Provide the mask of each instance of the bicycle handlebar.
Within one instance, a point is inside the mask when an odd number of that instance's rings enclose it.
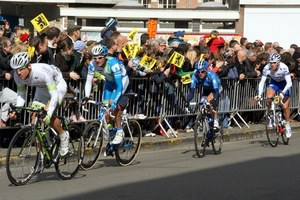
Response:
[[[108,108],[110,108],[110,105],[106,105],[102,102],[92,101],[94,100],[88,100],[87,103],[89,103],[93,104],[97,106],[99,106],[106,109],[106,111],[106,113],[108,109],[109,110]],[[84,107],[86,106],[82,106],[83,111],[88,112],[90,111]],[[110,114],[108,115],[112,118],[115,118],[115,116],[110,113],[112,112],[107,112]]]
[[[261,105],[261,101],[263,100],[267,100],[270,99],[276,104],[283,105],[282,99],[280,99],[280,96],[273,96],[275,97],[262,98],[262,97],[258,99],[258,104],[260,107],[264,107]]]

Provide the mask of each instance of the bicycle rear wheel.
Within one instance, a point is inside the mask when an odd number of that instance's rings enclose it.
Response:
[[[6,171],[8,178],[13,185],[19,186],[24,185],[30,181],[34,174],[36,169],[40,154],[35,144],[38,139],[35,137],[33,137],[33,132],[31,127],[24,127],[17,132],[12,139],[9,146],[7,151],[6,162]]]
[[[58,175],[61,179],[66,180],[72,179],[77,173],[80,167],[81,154],[80,153],[81,146],[83,142],[82,132],[81,128],[76,125],[73,124],[68,126],[69,136],[70,134],[69,145],[69,151],[66,156],[60,157],[58,157],[58,161],[55,164],[55,168]]]
[[[290,144],[289,143],[289,138],[286,137],[286,128],[285,130],[283,124],[282,127],[284,129],[281,134],[283,143],[286,145]]]
[[[220,154],[223,146],[223,128],[221,125],[219,132],[213,134],[212,145],[213,150],[215,154]]]
[[[139,123],[135,120],[129,120],[129,128],[125,122],[123,125],[123,129],[125,136],[124,140],[116,149],[115,153],[117,162],[122,166],[127,166],[131,164],[135,159],[139,151],[141,145],[142,131]]]
[[[276,126],[269,127],[269,121],[272,120],[273,116],[270,116],[269,114],[267,115],[266,116],[266,133],[269,144],[273,147],[276,147],[278,143],[279,137],[279,133],[277,131],[277,127],[278,123],[277,119],[274,120],[276,120],[275,122]]]
[[[85,128],[83,135],[83,139],[84,138],[81,152],[82,156],[81,167],[82,169],[87,170],[91,169],[96,163],[98,160],[100,156],[103,143],[103,129],[100,130],[100,121],[96,121],[91,123]]]
[[[208,130],[208,127],[206,127],[206,123],[198,116],[195,123],[194,134],[194,141],[196,153],[199,158],[201,158],[205,156],[205,152],[208,141],[205,135],[206,135],[206,131]],[[202,132],[201,130],[202,128]]]

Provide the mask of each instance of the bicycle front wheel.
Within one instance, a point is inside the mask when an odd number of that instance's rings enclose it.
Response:
[[[208,141],[205,136],[206,134],[206,130],[208,130],[204,121],[198,116],[195,123],[194,132],[194,141],[196,153],[199,158],[201,158],[205,156],[205,151]]]
[[[278,121],[275,121],[276,126],[275,127],[273,123],[268,123],[271,121],[269,120],[275,120],[271,118],[273,118],[273,116],[267,115],[266,116],[266,133],[269,144],[273,147],[276,147],[278,143],[279,138],[279,134],[277,129]],[[270,125],[272,124],[272,126]]]
[[[139,123],[135,120],[130,120],[128,124],[129,124],[129,128],[125,122],[123,125],[123,129],[125,137],[123,142],[116,148],[116,153],[115,151],[117,163],[118,162],[121,166],[127,166],[131,164],[135,159],[139,151],[141,145],[142,131]]]
[[[81,154],[80,153],[81,146],[83,142],[82,132],[81,128],[74,124],[68,126],[69,136],[70,134],[69,143],[69,151],[66,156],[60,157],[58,157],[58,161],[55,164],[55,168],[58,175],[61,179],[66,180],[72,179],[77,173],[80,167]]]
[[[221,125],[219,132],[213,134],[212,145],[213,150],[215,154],[220,154],[223,146],[223,128]]]
[[[82,156],[81,167],[82,169],[87,170],[91,169],[96,163],[98,160],[100,156],[103,143],[103,129],[100,130],[100,121],[96,121],[89,124],[84,131],[83,136],[83,143],[81,152]]]
[[[19,186],[24,185],[30,181],[33,176],[35,172],[40,155],[39,151],[37,147],[36,142],[37,138],[33,136],[33,132],[31,127],[24,127],[17,132],[12,139],[9,146],[7,151],[6,162],[6,171],[8,178],[13,185]]]
[[[286,145],[290,144],[289,143],[289,138],[286,137],[286,128],[285,130],[283,125],[282,128],[284,129],[281,134],[283,143]]]

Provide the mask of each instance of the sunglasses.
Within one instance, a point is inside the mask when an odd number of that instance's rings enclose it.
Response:
[[[276,64],[278,62],[270,62],[270,64]]]
[[[199,73],[203,74],[204,72],[205,74],[206,70],[201,70],[203,71],[199,71]]]
[[[105,57],[94,57],[94,60],[101,60]]]
[[[25,69],[27,68],[27,66],[22,68],[17,69],[13,70],[17,73],[20,72]]]

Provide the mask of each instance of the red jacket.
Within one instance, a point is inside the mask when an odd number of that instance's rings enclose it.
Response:
[[[210,33],[209,35],[205,35],[203,39],[204,39],[204,40],[207,44],[208,47],[210,47],[210,51],[213,53],[218,51],[218,47],[224,45],[225,41],[224,38],[219,36],[219,37],[213,39],[209,39],[211,38]]]

